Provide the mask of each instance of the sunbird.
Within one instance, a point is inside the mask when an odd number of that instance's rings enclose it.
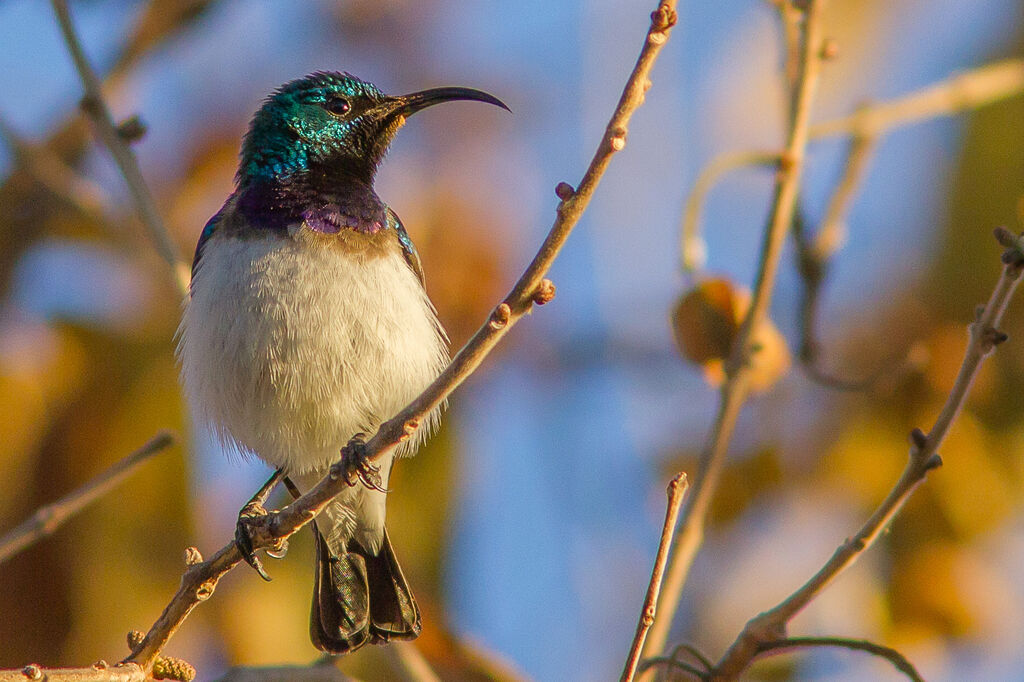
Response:
[[[439,420],[440,407],[433,411],[411,438],[370,463],[359,441],[415,398],[442,372],[449,360],[446,334],[426,293],[420,258],[401,220],[374,190],[375,174],[397,132],[411,114],[445,101],[474,100],[508,108],[498,98],[479,90],[448,86],[400,96],[385,95],[376,86],[346,73],[319,72],[283,85],[263,102],[243,140],[234,191],[201,232],[192,266],[191,290],[181,321],[177,351],[185,393],[198,423],[206,423],[226,445],[267,462],[278,472],[240,513],[236,541],[246,561],[267,577],[247,538],[246,521],[261,513],[269,491],[281,478],[300,491],[309,490],[344,455],[358,476],[316,519],[316,576],[309,629],[314,646],[339,655],[370,644],[417,637],[421,627],[420,611],[396,559],[385,526],[385,501],[393,459],[413,455]]]

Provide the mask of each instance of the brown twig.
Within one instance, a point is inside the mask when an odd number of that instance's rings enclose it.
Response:
[[[660,616],[654,623],[644,651],[649,658],[663,651],[689,568],[702,542],[706,515],[724,465],[724,460],[737,419],[748,394],[749,360],[752,353],[752,332],[761,327],[767,315],[784,242],[792,222],[804,163],[811,105],[816,88],[821,64],[819,50],[822,42],[820,24],[820,0],[808,0],[802,25],[801,64],[792,94],[792,116],[788,126],[786,147],[780,161],[768,226],[761,249],[759,265],[750,307],[742,323],[726,366],[726,380],[721,388],[718,412],[707,444],[702,453],[695,483],[683,511],[682,528],[675,542],[664,587],[658,605]]]
[[[440,678],[423,655],[414,642],[396,642],[388,648],[396,666],[410,682],[441,682]]]
[[[970,388],[983,361],[1007,336],[997,330],[1007,306],[1020,280],[1024,265],[1024,239],[1000,229],[995,234],[1006,250],[1003,255],[1004,269],[987,303],[970,326],[970,338],[960,370],[944,406],[928,434],[916,429],[912,432],[910,456],[904,471],[889,494],[858,532],[840,546],[829,560],[813,577],[777,606],[751,619],[715,667],[715,680],[735,680],[750,663],[764,643],[786,638],[786,624],[843,571],[855,562],[863,552],[873,544],[931,470],[941,465],[938,449],[964,405]]]
[[[890,101],[864,104],[848,116],[811,125],[808,134],[812,141],[840,135],[876,141],[895,128],[921,121],[983,107],[1024,93],[1024,59],[1010,59],[983,66],[951,77],[920,90]],[[684,272],[693,271],[693,259],[685,256],[689,253],[703,253],[700,224],[701,208],[708,193],[728,172],[748,166],[762,166],[777,162],[781,154],[771,151],[725,152],[716,157],[703,168],[688,197],[682,216],[681,236]],[[851,177],[844,190],[845,196],[833,195],[828,213],[835,213],[841,220],[860,179]],[[817,249],[842,242],[841,224],[827,217],[824,224],[838,225],[835,229],[821,232],[815,242]],[[847,160],[846,177],[862,173],[869,155],[863,148],[859,153],[863,158]],[[773,0],[773,5],[788,4],[788,0]],[[862,168],[850,169],[851,161],[856,161]],[[783,24],[788,34],[791,21],[785,20]]]
[[[1024,92],[1024,59],[1017,58],[1000,61],[958,74],[925,88],[890,101],[866,105],[848,116],[812,125],[809,132],[811,139],[817,139],[854,134],[870,134],[878,136],[897,127],[988,105]]]
[[[146,682],[152,679],[141,666],[133,663],[121,664],[110,666],[101,661],[88,668],[45,668],[36,664],[31,664],[19,669],[0,670],[0,682],[30,682],[35,681],[44,682]]]
[[[0,115],[0,137],[10,149],[23,168],[30,174],[33,179],[52,193],[68,202],[85,215],[94,216],[103,216],[106,208],[110,203],[108,195],[103,188],[81,175],[43,145],[32,144],[21,138],[4,118]]]
[[[665,667],[671,670],[676,670],[684,672],[700,680],[706,680],[709,674],[707,671],[703,671],[692,665],[679,660],[673,656],[660,656],[644,659],[639,666],[638,673],[643,674],[661,667]]]
[[[52,534],[70,518],[124,480],[144,461],[172,445],[176,439],[170,434],[165,432],[157,435],[148,442],[76,490],[52,504],[37,509],[30,517],[0,538],[0,564],[37,541]]]
[[[675,0],[662,0],[653,14],[643,47],[597,150],[577,189],[560,184],[558,194],[560,199],[554,224],[535,257],[504,300],[494,309],[489,318],[455,356],[443,373],[417,398],[393,418],[384,423],[364,447],[371,460],[378,459],[387,451],[406,439],[418,428],[424,417],[451,394],[478,366],[511,327],[537,303],[549,301],[554,289],[545,275],[587,206],[612,156],[625,147],[628,121],[641,103],[650,84],[649,73],[676,20]],[[144,639],[127,660],[148,668],[156,656],[192,610],[211,595],[219,579],[242,559],[233,541],[221,549],[209,561],[194,563],[186,570],[179,589]],[[315,517],[337,493],[347,488],[351,472],[336,464],[327,476],[303,497],[284,508],[263,518],[262,524],[251,526],[253,547],[257,549],[272,546],[293,534]]]
[[[681,262],[684,273],[690,274],[702,270],[705,264],[707,248],[700,232],[702,211],[710,191],[723,176],[736,169],[754,166],[777,166],[779,159],[779,152],[767,151],[746,151],[719,155],[703,168],[687,198],[682,214],[681,235]]]
[[[797,637],[763,643],[759,648],[759,654],[771,652],[781,653],[794,648],[823,647],[837,647],[866,652],[878,657],[885,658],[898,670],[903,673],[914,682],[925,682],[920,674],[910,661],[902,654],[894,649],[863,640],[837,637]]]
[[[655,619],[657,601],[664,575],[664,571],[675,530],[680,507],[685,495],[688,485],[685,473],[679,473],[670,482],[667,489],[668,498],[665,518],[654,566],[635,634],[620,681],[631,682],[635,676],[646,636]]]
[[[161,258],[169,265],[176,285],[182,296],[186,296],[189,290],[190,268],[180,256],[157,209],[152,195],[143,177],[136,158],[120,132],[103,97],[101,82],[89,63],[72,23],[66,0],[50,0],[65,41],[85,90],[82,107],[92,121],[101,140],[113,157],[126,182],[137,211],[150,239]]]

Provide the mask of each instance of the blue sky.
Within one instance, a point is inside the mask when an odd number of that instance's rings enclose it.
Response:
[[[654,86],[633,122],[627,151],[616,157],[589,212],[550,275],[559,287],[558,302],[525,320],[507,342],[510,350],[488,364],[457,397],[457,433],[464,453],[448,583],[452,624],[505,655],[538,680],[607,679],[621,666],[646,583],[662,513],[658,458],[681,440],[700,443],[714,405],[713,392],[672,354],[666,312],[683,284],[677,261],[678,217],[685,193],[703,164],[719,152],[778,144],[778,108],[764,103],[777,67],[777,35],[763,2],[728,0],[712,3],[682,3],[679,25],[654,72]],[[347,69],[396,92],[444,84],[418,81],[423,74],[496,92],[516,113],[501,123],[495,154],[467,157],[464,169],[444,169],[454,183],[487,183],[518,232],[493,236],[516,244],[509,273],[524,265],[553,219],[555,183],[577,181],[592,153],[641,44],[652,2],[603,0],[445,3],[417,18],[417,27],[435,47],[425,65],[404,64],[366,44],[349,47],[318,28],[329,3],[221,2],[196,28],[147,58],[131,79],[130,101],[115,102],[120,114],[140,111],[150,130],[138,149],[147,176],[168,179],[185,171],[182,149],[195,127],[205,124],[239,127],[273,86],[316,69]],[[893,245],[913,239],[926,244],[943,211],[942,192],[955,161],[962,126],[944,119],[896,132],[883,142],[851,217],[851,235],[830,286],[826,318],[840,329],[845,316],[887,295],[903,268]],[[863,60],[863,71],[842,70],[849,80],[824,89],[818,118],[842,114],[863,99],[893,97],[1001,55],[1020,24],[1020,6],[1010,0],[903,0],[894,4],[868,45],[842,45],[844,60]],[[42,137],[70,115],[81,92],[45,2],[9,0],[0,5],[0,111],[25,137]],[[25,258],[14,293],[17,304],[43,317],[57,312],[104,319],[133,304],[130,296],[112,299],[103,283],[120,271],[116,259],[83,250],[73,265],[74,248],[56,243]],[[751,171],[730,176],[711,196],[705,218],[711,269],[749,282],[770,189],[768,174]],[[106,65],[134,14],[135,2],[73,3],[75,18],[94,64]],[[411,125],[382,171],[379,190],[401,210],[401,189],[417,185],[409,170],[422,169],[422,138]],[[197,491],[227,482],[246,490],[265,474],[253,465],[244,476],[200,438]],[[822,144],[812,156],[806,193],[810,206],[819,208],[836,172],[839,146]],[[763,407],[752,406],[737,437],[737,449],[762,437]],[[99,153],[88,167],[114,196],[124,197],[119,180]],[[796,277],[787,269],[780,281],[776,310],[790,311],[797,289]],[[789,388],[793,419],[813,419],[804,386]],[[569,368],[554,372],[520,348],[544,348]],[[0,174],[9,170],[10,157],[0,148]],[[778,321],[792,334],[787,312]]]

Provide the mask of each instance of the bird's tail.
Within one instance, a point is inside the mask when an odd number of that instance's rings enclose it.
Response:
[[[346,550],[333,551],[331,545],[316,528],[314,523],[317,567],[311,612],[310,633],[313,644],[322,651],[334,654],[344,654],[355,650],[367,643],[384,644],[393,639],[415,639],[421,628],[420,613],[409,587],[396,560],[386,531],[379,551],[375,556],[353,539],[348,540]]]

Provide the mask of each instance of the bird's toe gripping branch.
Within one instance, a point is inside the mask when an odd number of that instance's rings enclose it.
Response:
[[[238,516],[235,532],[235,543],[242,557],[264,580],[270,582],[271,578],[264,568],[253,547],[251,528],[261,523],[268,513],[261,504],[250,502],[243,507]]]
[[[243,559],[266,581],[271,581],[254,549],[253,536],[254,532],[258,532],[266,522],[268,513],[264,506],[272,490],[283,477],[284,473],[282,469],[278,469],[239,512],[235,532],[235,543]],[[287,550],[287,542],[282,540],[275,546],[267,550],[268,554],[275,558],[281,558]]]
[[[340,475],[351,486],[355,486],[359,481],[368,488],[384,493],[390,492],[383,484],[380,466],[371,461],[368,455],[366,445],[366,434],[357,432],[341,451],[341,461],[332,468],[332,475]],[[336,470],[340,467],[340,471]]]

